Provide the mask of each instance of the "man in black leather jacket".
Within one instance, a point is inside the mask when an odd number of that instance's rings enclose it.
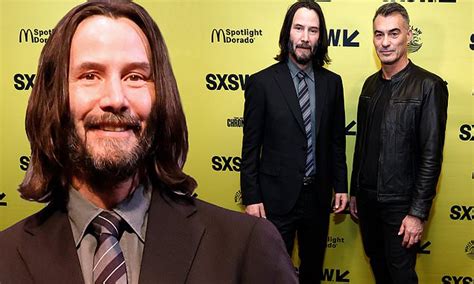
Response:
[[[407,57],[407,46],[412,36],[409,26],[409,17],[404,7],[397,3],[388,3],[378,9],[373,20],[373,41],[378,57],[381,62],[381,70],[371,76],[365,81],[359,100],[357,119],[358,124],[352,176],[350,209],[353,216],[359,220],[364,248],[369,260],[377,283],[418,283],[415,267],[417,246],[422,236],[424,224],[428,217],[441,168],[447,113],[448,93],[446,83],[440,77],[413,64]]]

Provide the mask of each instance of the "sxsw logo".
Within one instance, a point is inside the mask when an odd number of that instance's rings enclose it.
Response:
[[[21,156],[19,159],[19,166],[22,171],[27,171],[30,162],[31,156]]]
[[[350,274],[349,270],[341,271],[343,270],[330,268],[324,268],[321,279],[322,281],[337,282],[343,283],[344,282],[350,282],[350,280],[348,277],[349,273]]]
[[[206,75],[205,79],[206,83],[206,88],[209,90],[230,90],[232,91],[243,90],[246,82],[250,76],[249,74],[215,74],[211,73]]]
[[[251,29],[247,28],[243,29],[230,29],[214,28],[211,32],[210,42],[213,43],[239,44],[253,44],[256,38],[264,35],[262,29],[255,29],[257,28]]]
[[[24,74],[16,73],[18,74],[14,74],[13,79],[14,83],[13,85],[16,90],[28,90],[33,87],[36,74],[28,74],[22,73]]]
[[[412,2],[429,3],[437,2],[442,3],[456,3],[456,0],[383,0],[383,2],[399,2],[403,3],[405,2],[409,2],[414,3]]]
[[[240,172],[241,159],[240,157],[224,156],[213,156],[211,159],[212,165],[212,169],[216,171],[233,171]]]
[[[53,31],[52,29],[48,29],[44,30],[40,29],[27,29],[23,28],[19,30],[19,35],[18,39],[19,43],[46,43],[47,40],[52,33]]]
[[[337,46],[348,47],[359,47],[359,42],[355,40],[356,38],[359,34],[358,30],[352,31],[347,30],[349,29],[329,29],[328,36],[329,45],[337,47]]]
[[[474,141],[474,125],[470,124],[463,124],[462,126],[461,124],[459,131],[460,131],[459,136],[460,140],[465,141]]]
[[[473,220],[474,216],[474,214],[473,210],[474,206],[457,205],[453,205],[450,210],[451,214],[449,215],[452,220],[469,221]]]
[[[444,275],[441,279],[442,283],[445,284],[469,284],[473,283],[473,278],[469,276],[453,275]]]

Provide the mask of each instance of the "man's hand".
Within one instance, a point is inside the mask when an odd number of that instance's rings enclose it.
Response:
[[[350,213],[354,218],[358,220],[358,216],[357,203],[356,198],[355,196],[351,196],[349,205],[350,209]]]
[[[263,203],[259,203],[255,204],[247,205],[245,209],[245,212],[250,215],[263,218],[266,218],[266,214],[265,212]]]
[[[402,243],[403,247],[409,248],[421,240],[422,235],[424,226],[424,222],[417,217],[408,215],[403,219],[398,235],[404,235]]]
[[[334,213],[340,213],[344,211],[346,207],[348,199],[348,197],[347,193],[336,193],[335,196],[334,201],[334,205],[333,209]]]

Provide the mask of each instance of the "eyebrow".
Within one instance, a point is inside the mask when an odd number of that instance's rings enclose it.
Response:
[[[389,30],[388,33],[396,32],[397,31],[401,31],[401,29],[399,28],[396,28]],[[374,30],[374,34],[377,33],[384,33],[383,31],[379,30]]]
[[[306,25],[299,23],[295,23],[291,25],[294,26],[298,26],[305,27],[314,28],[318,28],[319,30],[319,26],[313,25]]]
[[[106,69],[106,65],[101,63],[93,62],[86,61],[73,68],[77,71],[92,70],[90,69],[96,70],[103,71]],[[147,62],[132,62],[126,64],[124,69],[128,70],[132,70],[139,69],[149,72],[151,71],[151,67],[149,63]]]

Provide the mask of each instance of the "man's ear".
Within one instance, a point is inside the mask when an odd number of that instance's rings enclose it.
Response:
[[[408,43],[410,43],[413,37],[412,28],[414,27],[410,26],[408,28],[407,38],[408,36]]]

